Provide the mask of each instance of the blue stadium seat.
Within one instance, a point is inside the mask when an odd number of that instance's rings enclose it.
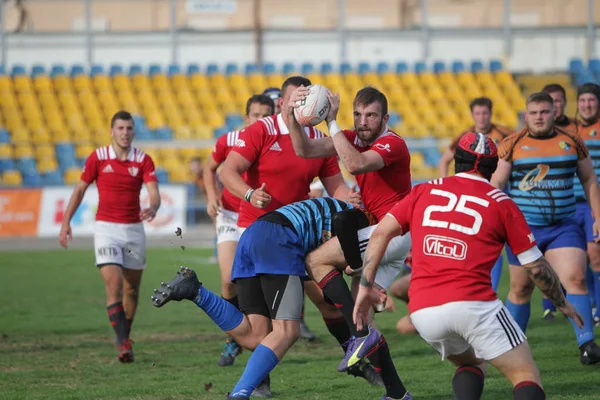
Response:
[[[59,64],[56,64],[52,66],[50,72],[50,76],[53,77],[61,75],[66,75],[66,71],[64,66]]]
[[[36,64],[32,66],[31,72],[31,76],[34,77],[46,74],[45,68],[43,65],[39,64]]]
[[[139,140],[151,140],[153,137],[149,129],[145,126],[137,127],[136,125],[136,139]]]
[[[26,70],[24,65],[20,64],[16,64],[12,66],[11,72],[11,76],[27,75],[26,74]]]
[[[502,61],[498,60],[491,60],[489,64],[489,68],[492,73],[496,72],[501,71],[504,69]]]
[[[340,64],[339,70],[340,74],[346,74],[352,72],[352,68],[351,64],[347,62],[344,62]]]
[[[214,130],[213,134],[215,138],[216,139],[217,139],[221,136],[229,132],[229,129],[226,127],[219,127]]]
[[[155,170],[155,175],[160,184],[164,184],[168,183],[168,174],[166,170],[159,168]]]
[[[67,158],[65,159],[59,159],[58,162],[59,170],[63,173],[67,170],[72,168],[76,168],[78,167],[78,163],[76,158]]]
[[[261,69],[263,74],[268,75],[274,74],[276,71],[276,67],[274,63],[269,63],[263,63]]]
[[[80,158],[78,159],[77,160],[77,165],[79,168],[83,168],[85,164],[86,158]]]
[[[153,135],[157,140],[170,140],[174,137],[173,136],[172,130],[168,127],[164,127],[154,130]]]
[[[162,68],[160,65],[156,64],[151,64],[149,67],[148,72],[149,76],[152,76],[157,75],[162,73]]]
[[[390,71],[390,65],[386,62],[380,62],[377,64],[376,71],[379,75],[380,74],[386,73]]]
[[[600,59],[590,59],[589,62],[589,69],[598,77],[600,77]]]
[[[14,161],[11,159],[0,159],[0,172],[3,172],[11,170],[16,170],[16,167]]]
[[[244,119],[241,115],[237,114],[228,114],[225,118],[225,122],[228,129],[230,131],[237,129],[243,126],[244,124]]]
[[[200,68],[198,64],[192,63],[193,64],[189,64],[187,68],[187,75],[192,75],[200,73]]]
[[[138,129],[146,126],[146,124],[144,116],[140,115],[133,115],[132,117],[136,130]]]
[[[397,74],[401,74],[407,72],[408,72],[408,66],[406,62],[397,62],[396,66],[395,71]]]
[[[256,63],[247,63],[245,67],[245,74],[247,75],[251,74],[255,74],[259,72],[259,69]]]
[[[71,66],[70,75],[72,77],[85,74],[85,70],[83,66],[78,64],[75,64]]]
[[[105,73],[103,65],[99,64],[93,64],[90,69],[90,76],[94,77],[100,75],[104,75]]]
[[[589,83],[598,83],[598,81],[588,69],[585,70],[578,74],[576,74],[575,78],[577,86],[584,85],[582,84]]]
[[[315,72],[315,67],[313,63],[309,62],[306,62],[302,64],[301,69],[302,75],[306,75],[311,74]]]
[[[60,163],[61,160],[74,160],[76,159],[76,155],[74,145],[71,143],[59,143],[55,145],[55,150],[57,159]]]
[[[124,69],[122,65],[116,64],[112,64],[114,65],[111,65],[109,70],[109,74],[111,77],[115,75],[119,75],[124,74]]]
[[[473,60],[471,64],[471,72],[476,73],[477,73],[484,70],[484,66],[482,61],[477,60]]]
[[[434,73],[440,73],[445,71],[446,70],[446,66],[444,62],[442,61],[435,61],[433,65],[433,69]]]
[[[64,184],[63,177],[62,173],[59,171],[52,171],[41,175],[41,184],[45,186],[59,186]]]
[[[228,75],[235,74],[239,73],[239,69],[237,64],[235,63],[227,63],[225,67],[225,74]]]
[[[414,68],[415,73],[419,74],[420,73],[425,72],[427,71],[427,67],[425,63],[423,62],[416,62]]]
[[[19,171],[24,174],[27,173],[37,172],[36,163],[34,159],[32,158],[21,158],[23,159],[18,159],[16,164]]]
[[[389,115],[388,126],[392,127],[398,124],[401,120],[401,118],[399,114],[395,112],[389,112]]]
[[[465,70],[465,64],[461,61],[455,61],[451,63],[453,64],[452,65],[451,69],[453,73],[457,73],[462,72]]]
[[[207,65],[206,74],[209,76],[219,73],[219,69],[218,65],[214,63],[211,63]]]
[[[27,187],[37,187],[42,185],[42,182],[41,177],[37,171],[34,171],[30,173],[24,173],[22,174],[23,178],[23,185]]]
[[[323,62],[321,66],[321,74],[323,74],[324,75],[333,73],[334,67],[333,69],[333,64],[329,62]]]
[[[132,64],[131,64],[129,68],[129,76],[142,75],[143,73],[143,69],[141,65],[136,63]]]
[[[283,64],[282,71],[284,75],[291,75],[291,74],[295,73],[296,69],[295,63],[287,62]]]
[[[10,134],[7,129],[1,128],[0,128],[0,143],[10,143]]]
[[[174,75],[181,74],[181,67],[177,64],[170,64],[167,69],[167,72],[168,76],[172,76]]]
[[[371,71],[371,67],[369,63],[365,62],[360,62],[358,65],[358,73],[361,74],[369,73]]]
[[[439,151],[436,147],[431,147],[433,148],[426,148],[422,150],[422,151],[426,165],[427,164],[430,166],[437,166],[439,163],[441,157],[441,153]]]
[[[577,74],[583,72],[585,68],[582,60],[578,58],[575,58],[570,60],[569,65],[569,72],[573,74]]]
[[[6,70],[4,65],[2,64],[0,64],[0,75],[4,75],[6,74]]]

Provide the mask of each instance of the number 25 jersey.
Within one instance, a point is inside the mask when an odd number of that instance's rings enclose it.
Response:
[[[484,178],[463,173],[452,177],[441,178],[415,186],[409,195],[395,205],[388,213],[400,223],[403,233],[411,231],[413,260],[411,282],[409,289],[409,311],[413,312],[420,309],[458,301],[491,301],[498,298],[492,288],[490,273],[506,242],[517,255],[535,246],[536,242],[522,213],[514,202],[503,192],[489,184]]]

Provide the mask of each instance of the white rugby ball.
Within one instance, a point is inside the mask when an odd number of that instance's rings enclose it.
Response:
[[[326,118],[330,108],[330,103],[327,94],[326,88],[318,84],[307,86],[309,92],[306,98],[297,102],[298,107],[294,109],[294,115],[299,124],[303,126],[314,126],[322,122]]]

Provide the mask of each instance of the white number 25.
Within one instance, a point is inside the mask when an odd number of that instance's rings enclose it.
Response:
[[[483,220],[481,214],[472,208],[467,207],[467,202],[478,204],[484,207],[488,207],[489,201],[474,196],[466,195],[461,195],[459,199],[454,193],[437,189],[431,189],[431,194],[447,198],[449,200],[447,205],[430,205],[425,210],[422,225],[426,226],[450,229],[469,235],[476,235],[480,230]],[[471,228],[451,222],[437,220],[431,219],[431,213],[436,212],[447,213],[453,211],[461,213],[474,217],[474,222]]]

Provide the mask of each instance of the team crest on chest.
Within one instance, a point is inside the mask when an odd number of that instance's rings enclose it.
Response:
[[[135,167],[128,167],[128,170],[131,176],[137,176],[138,172],[139,172],[139,168]]]

